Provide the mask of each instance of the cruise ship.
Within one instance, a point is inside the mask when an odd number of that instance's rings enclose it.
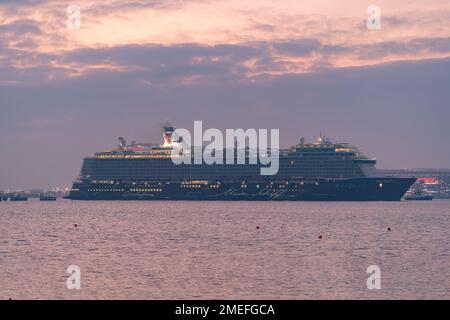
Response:
[[[164,144],[160,145],[132,143],[128,145],[124,138],[119,138],[120,145],[114,150],[97,153],[93,156],[84,159],[79,178],[74,182],[68,198],[74,200],[237,200],[278,201],[283,200],[302,201],[400,201],[406,192],[417,179],[413,177],[396,177],[381,175],[376,168],[376,160],[367,157],[354,146],[344,143],[334,143],[321,134],[315,143],[306,143],[302,137],[298,145],[279,151],[279,169],[277,175],[265,176],[260,174],[260,170],[263,165],[259,163],[253,164],[249,161],[244,164],[175,164],[172,159],[175,141],[173,134],[176,129],[172,126],[164,126],[163,131]]]

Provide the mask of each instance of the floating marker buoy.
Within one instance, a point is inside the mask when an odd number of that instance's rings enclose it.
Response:
[[[258,226],[256,226],[256,229],[260,229],[260,227]]]
[[[322,239],[322,235],[319,235],[319,239]]]
[[[77,224],[74,224],[74,227],[77,227]]]
[[[389,226],[387,230],[390,231],[391,231],[391,228]]]

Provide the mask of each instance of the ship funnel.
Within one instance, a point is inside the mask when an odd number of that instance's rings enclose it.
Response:
[[[122,137],[120,137],[118,138],[119,142],[119,148],[122,149],[126,149],[127,143],[125,139]]]
[[[163,136],[164,142],[163,146],[166,147],[172,146],[173,140],[173,134],[176,129],[171,123],[166,121],[163,125],[162,127],[163,131]]]

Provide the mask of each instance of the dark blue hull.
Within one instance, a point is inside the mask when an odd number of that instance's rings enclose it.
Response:
[[[11,196],[10,201],[15,202],[21,202],[28,201],[28,198],[26,197],[12,197]]]
[[[421,196],[406,196],[404,199],[407,201],[432,201],[434,199],[433,196],[429,195],[425,196],[423,195]]]
[[[387,178],[364,178],[337,180],[320,179],[311,181],[236,182],[223,182],[217,181],[213,182],[195,181],[186,182],[156,181],[144,184],[123,182],[107,184],[92,183],[87,181],[75,183],[68,198],[74,200],[212,200],[271,201],[400,201],[406,192],[416,180],[415,178]]]

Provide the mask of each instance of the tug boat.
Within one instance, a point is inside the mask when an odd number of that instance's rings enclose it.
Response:
[[[420,186],[416,186],[411,194],[405,196],[404,199],[407,201],[429,201],[433,200],[433,196],[430,194],[425,193],[421,187]]]
[[[24,195],[13,195],[10,197],[10,201],[17,202],[28,201],[28,197]]]
[[[52,195],[46,194],[41,194],[40,197],[40,201],[56,201],[57,199],[57,197]]]

